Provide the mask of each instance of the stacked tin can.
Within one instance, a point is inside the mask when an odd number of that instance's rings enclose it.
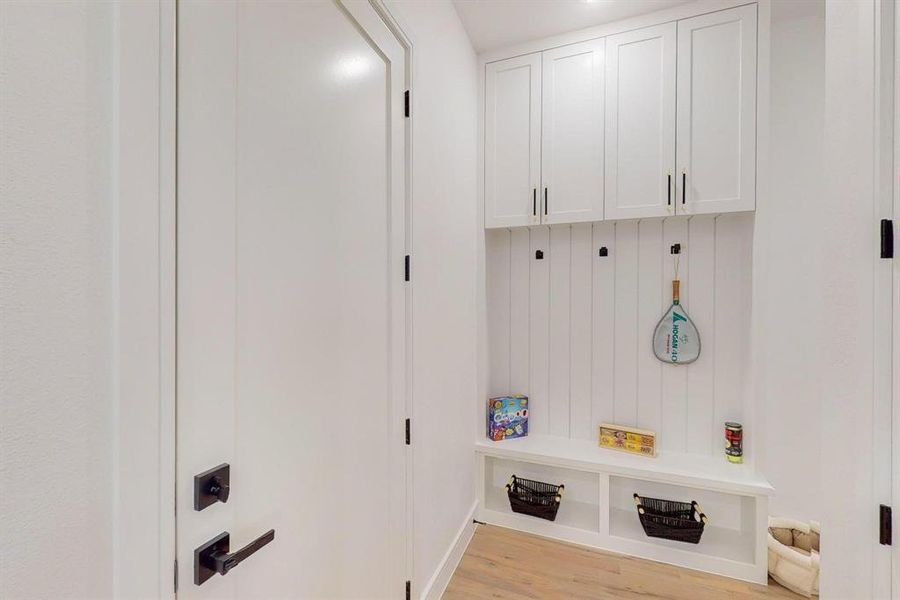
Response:
[[[725,436],[726,440],[725,447],[725,454],[729,462],[736,463],[743,463],[743,429],[741,423],[731,422],[725,422]]]

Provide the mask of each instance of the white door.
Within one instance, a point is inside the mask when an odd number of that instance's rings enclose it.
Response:
[[[678,21],[677,144],[677,211],[692,214],[754,210],[755,204],[756,149],[757,6],[753,4]]]
[[[252,599],[401,598],[405,585],[404,321],[404,52],[368,2],[334,2],[327,0],[237,2],[180,2],[178,20],[177,555],[179,598]],[[273,529],[275,537],[224,575],[214,574],[200,585],[195,584],[195,549],[228,531],[231,554]],[[230,497],[198,511],[194,508],[194,476],[221,463],[230,464]],[[219,566],[231,566],[226,553],[218,553]]]
[[[605,42],[601,39],[562,47],[543,52],[542,82],[543,86],[542,107],[541,164],[543,187],[546,191],[542,223],[563,223],[603,220],[603,92]]]
[[[676,25],[675,22],[628,32],[608,37],[606,43],[606,89],[605,218],[610,219],[636,218],[667,215],[674,211]]]
[[[535,53],[486,65],[485,94],[485,226],[490,228],[515,226],[539,223],[542,200],[539,196],[541,161],[540,151],[541,105],[541,53]]]

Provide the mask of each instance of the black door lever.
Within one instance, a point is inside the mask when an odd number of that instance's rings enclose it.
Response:
[[[230,554],[230,532],[224,532],[194,550],[194,585],[200,585],[217,573],[225,575],[244,560],[275,539],[275,530],[272,529],[236,552]]]

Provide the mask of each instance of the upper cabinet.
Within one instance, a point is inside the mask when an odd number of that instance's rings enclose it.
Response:
[[[676,23],[665,24],[607,37],[606,152],[606,218],[615,219],[663,216],[673,212],[673,178],[676,158],[675,135]]]
[[[586,42],[488,64],[486,68],[485,105],[485,226],[494,227],[601,220],[603,215],[603,107],[604,45],[602,39]]]
[[[694,214],[753,210],[755,206],[756,162],[757,5],[748,5],[678,21],[677,143],[678,195],[679,212]]]
[[[682,19],[486,64],[484,138],[485,227],[501,227],[755,210],[756,188],[757,5],[752,4]]]
[[[484,125],[485,129],[485,227],[505,227],[539,223],[541,210],[538,189],[541,185],[541,130],[541,53],[536,53],[486,65]]]
[[[604,47],[603,40],[593,40],[543,52],[542,138],[541,157],[544,204],[542,215],[542,223],[566,223],[601,220],[603,216],[603,183]]]

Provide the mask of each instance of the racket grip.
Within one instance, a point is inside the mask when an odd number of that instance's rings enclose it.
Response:
[[[680,297],[680,280],[672,280],[672,292],[673,302],[679,301]]]

